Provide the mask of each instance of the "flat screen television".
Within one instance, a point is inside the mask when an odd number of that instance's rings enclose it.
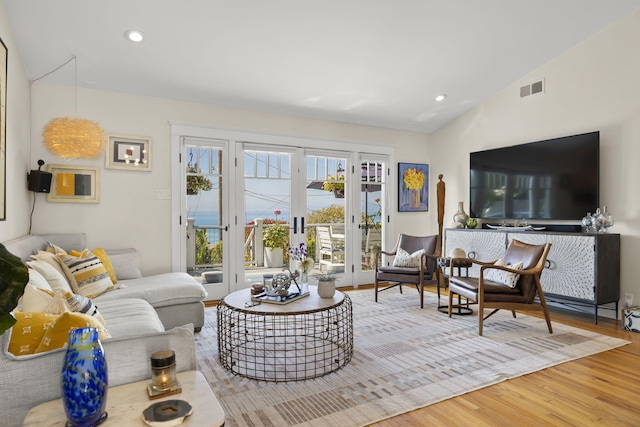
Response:
[[[498,220],[503,219],[575,220],[584,217],[587,212],[594,212],[599,205],[599,131],[588,133],[470,153],[470,215],[477,218]]]

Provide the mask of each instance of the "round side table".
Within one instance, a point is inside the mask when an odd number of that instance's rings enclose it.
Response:
[[[439,312],[448,314],[448,305],[440,305],[440,277],[446,282],[449,278],[447,271],[450,267],[451,259],[441,259],[438,260],[438,265],[441,270],[441,276],[439,276],[437,282],[438,306],[437,308]],[[473,311],[468,305],[465,307],[461,306],[461,298],[458,294],[458,305],[452,312],[452,314],[459,315],[469,315],[473,313]],[[465,268],[465,275],[468,277],[469,269],[473,264],[470,262],[455,262],[453,267],[458,269],[458,276],[462,275],[461,270]]]

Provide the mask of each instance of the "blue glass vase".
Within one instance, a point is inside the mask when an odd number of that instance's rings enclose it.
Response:
[[[68,421],[67,426],[80,427],[89,427],[98,425],[108,416],[105,410],[106,404],[108,385],[107,366],[102,345],[99,340],[97,328],[80,328],[69,333],[67,350],[64,359],[62,370],[62,399],[64,408]]]

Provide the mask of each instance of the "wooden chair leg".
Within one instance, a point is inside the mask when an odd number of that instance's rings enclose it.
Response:
[[[424,284],[420,284],[418,288],[419,288],[420,296],[420,306],[421,310],[423,308],[424,296]]]
[[[478,317],[479,327],[478,332],[479,336],[483,336],[483,330],[484,310],[484,301],[481,300],[483,299],[478,298],[478,306],[479,304],[478,311]]]
[[[451,319],[452,315],[453,297],[453,293],[450,288],[449,290],[449,294],[448,299],[449,299],[448,304],[448,315]]]

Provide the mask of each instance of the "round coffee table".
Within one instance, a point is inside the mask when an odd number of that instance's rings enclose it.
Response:
[[[257,305],[251,300],[250,289],[245,289],[231,293],[219,302],[217,307],[219,360],[224,368],[237,375],[264,381],[295,381],[320,377],[344,367],[351,359],[353,354],[353,325],[352,304],[349,296],[337,290],[333,298],[319,298],[316,286],[310,286],[310,295],[283,305],[263,302]]]

